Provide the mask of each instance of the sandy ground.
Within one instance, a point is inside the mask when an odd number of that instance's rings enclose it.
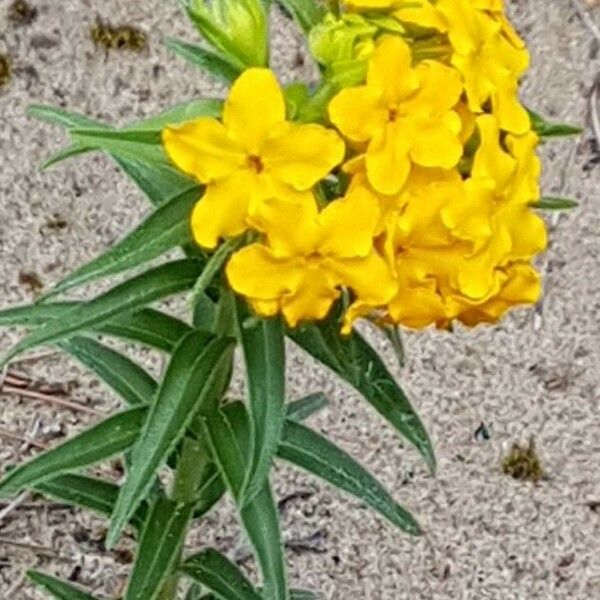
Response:
[[[357,396],[299,353],[292,353],[288,374],[292,397],[321,389],[331,398],[331,407],[312,422],[369,466],[421,520],[428,534],[414,541],[399,533],[368,510],[314,480],[282,467],[274,480],[279,498],[300,491],[307,499],[289,501],[284,514],[286,537],[311,542],[287,554],[293,583],[322,591],[327,598],[472,600],[600,599],[600,413],[600,352],[600,221],[598,152],[589,127],[582,139],[549,145],[545,149],[545,194],[577,197],[582,208],[552,221],[552,246],[541,265],[546,275],[546,298],[538,311],[520,311],[496,327],[447,334],[432,331],[407,335],[408,363],[402,373],[395,365],[390,347],[375,339],[417,405],[435,442],[439,461],[438,477],[430,477],[417,457]],[[0,0],[0,51],[10,54],[15,72],[11,84],[0,90],[0,303],[2,307],[33,299],[23,274],[34,273],[48,286],[119,239],[148,210],[143,198],[107,160],[99,155],[70,162],[42,175],[37,168],[42,159],[65,140],[58,130],[29,119],[24,112],[30,101],[59,105],[120,123],[152,114],[174,103],[214,92],[206,79],[162,48],[164,36],[196,37],[173,1],[77,0],[31,0],[40,12],[35,23],[17,29],[6,21],[7,0]],[[24,569],[33,566],[72,578],[105,599],[119,595],[131,559],[126,541],[115,554],[102,551],[103,521],[82,513],[30,498],[0,521],[0,599],[12,600],[41,599],[23,579]],[[599,43],[568,0],[523,0],[512,7],[517,25],[531,46],[535,62],[523,90],[529,104],[550,117],[586,124],[590,87],[600,69]],[[92,421],[95,417],[2,393],[0,405],[0,464],[11,463],[38,451],[26,442],[11,440],[6,433],[47,445]],[[73,397],[97,411],[115,410],[117,403],[104,388],[65,358],[52,357],[13,366],[41,381],[71,382]],[[141,55],[97,52],[87,34],[96,17],[137,24],[150,34],[150,48]],[[501,472],[501,461],[514,442],[527,442],[533,435],[547,476],[536,485],[511,479]],[[230,505],[212,513],[189,541],[190,549],[210,543],[231,554],[241,545]],[[286,79],[304,53],[297,36],[277,22],[276,65]],[[137,351],[136,356],[155,369],[160,367],[157,357]],[[1,333],[0,346],[3,351],[16,339],[16,332]],[[473,435],[483,421],[491,433],[489,441]],[[590,13],[600,24],[600,8]]]

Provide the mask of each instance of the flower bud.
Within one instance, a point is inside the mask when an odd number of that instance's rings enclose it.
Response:
[[[209,3],[204,0],[185,0],[186,9],[197,28],[206,40],[216,48],[226,54],[228,58],[242,67],[259,66],[266,66],[268,62],[268,21],[264,3],[260,0],[213,0]]]

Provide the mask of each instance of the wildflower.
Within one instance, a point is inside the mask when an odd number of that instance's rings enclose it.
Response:
[[[330,203],[319,213],[316,203],[302,205],[275,198],[263,203],[254,223],[256,228],[265,233],[266,243],[255,243],[240,250],[231,259],[226,270],[231,287],[247,298],[259,315],[270,316],[282,312],[291,327],[304,320],[320,319],[326,316],[335,300],[339,298],[342,286],[351,289],[358,300],[374,306],[384,304],[394,296],[396,283],[385,261],[374,249],[373,240],[379,217],[377,202],[364,190],[356,189],[344,198]]]
[[[386,37],[376,49],[369,64],[366,85],[344,89],[330,102],[329,111],[331,122],[353,143],[367,145],[365,163],[369,181],[377,191],[387,194],[397,193],[408,177],[412,163],[429,167],[453,168],[462,156],[462,146],[459,137],[462,127],[461,117],[453,110],[462,92],[460,77],[456,71],[436,61],[424,61],[412,68],[410,47],[398,37]]]
[[[182,170],[194,176],[207,187],[204,195],[195,207],[192,217],[192,230],[197,243],[207,248],[214,248],[220,238],[239,235],[248,228],[248,217],[264,199],[275,197],[310,205],[313,201],[311,188],[343,160],[345,149],[344,143],[335,132],[315,124],[296,124],[286,120],[285,100],[276,78],[270,70],[256,68],[247,70],[235,83],[225,103],[222,121],[212,118],[200,118],[177,127],[167,127],[163,133],[164,146],[172,161]]]

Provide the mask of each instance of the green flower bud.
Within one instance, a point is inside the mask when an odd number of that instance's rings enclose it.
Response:
[[[184,0],[185,7],[192,20],[205,39],[218,50],[225,54],[230,61],[242,67],[256,66],[260,67],[267,66],[269,57],[268,32],[268,18],[265,6],[262,0],[212,0],[208,2],[204,0]]]

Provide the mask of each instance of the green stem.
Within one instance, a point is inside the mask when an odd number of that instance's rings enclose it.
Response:
[[[171,492],[171,498],[182,504],[193,502],[205,468],[209,459],[205,449],[199,441],[186,437],[184,440],[182,450],[179,459]],[[179,575],[176,570],[167,580],[157,600],[176,600],[179,581]]]

